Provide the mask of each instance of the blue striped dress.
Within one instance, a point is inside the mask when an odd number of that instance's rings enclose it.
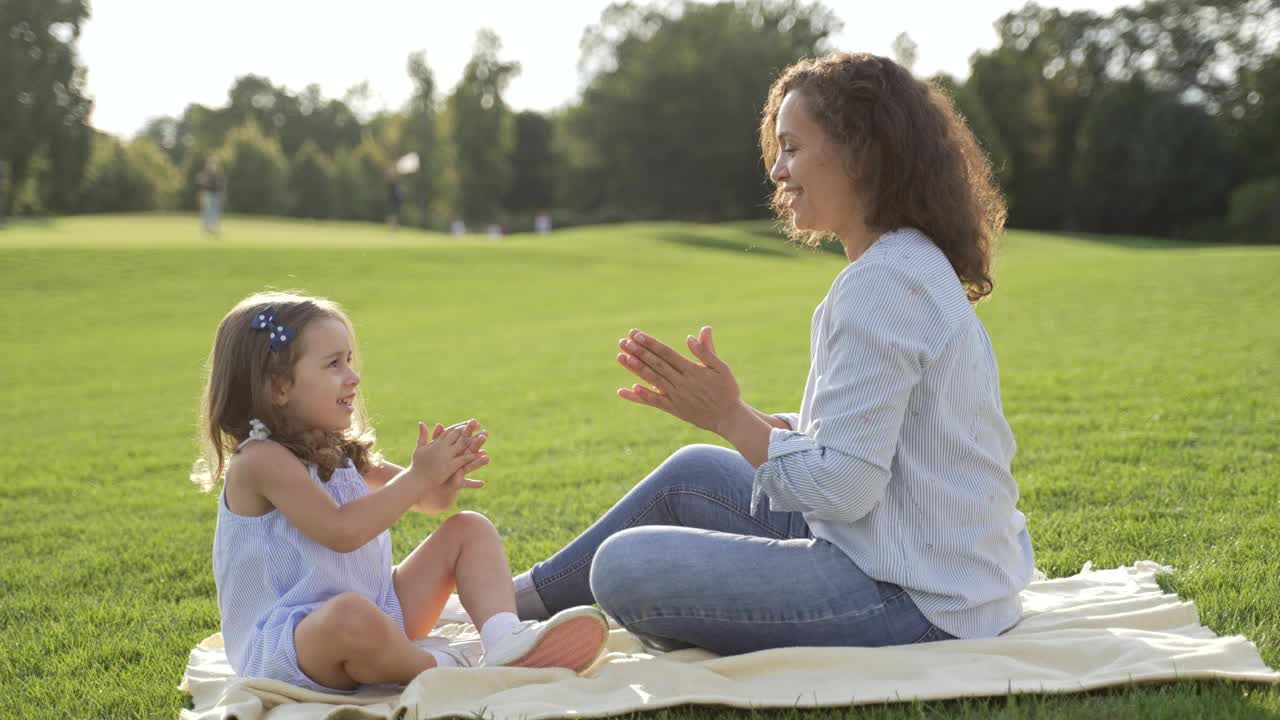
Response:
[[[403,629],[403,616],[392,578],[393,571],[390,532],[385,531],[356,551],[339,553],[309,539],[276,509],[261,516],[240,516],[229,510],[223,486],[213,547],[213,562],[224,644],[231,667],[242,677],[271,678],[322,692],[341,692],[313,682],[299,669],[293,639],[295,625],[331,597],[344,592],[360,593],[384,611]],[[369,490],[361,474],[349,463],[335,470],[329,482],[321,481],[314,466],[309,466],[310,477],[341,505],[365,496]]]
[[[799,415],[781,415],[793,429],[771,431],[767,462],[757,469],[753,487],[753,506],[763,492],[773,510],[802,511],[814,535],[837,546],[872,578],[902,586],[931,623],[959,638],[991,637],[1013,626],[1021,615],[1019,595],[1034,573],[1032,550],[1024,515],[1016,508],[1019,492],[1009,467],[1017,446],[1002,410],[997,367],[991,343],[956,274],[941,250],[919,230],[903,228],[880,237],[860,258],[843,269],[814,313],[811,334],[811,364]]]

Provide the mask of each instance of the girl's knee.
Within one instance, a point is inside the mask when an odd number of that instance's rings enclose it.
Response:
[[[468,511],[463,511],[452,516],[444,521],[436,532],[459,536],[465,540],[472,542],[488,538],[500,538],[497,529],[487,517],[479,513]]]
[[[358,593],[342,593],[333,597],[316,611],[324,630],[338,646],[344,648],[351,654],[357,654],[385,647],[391,626],[390,619],[372,602]]]

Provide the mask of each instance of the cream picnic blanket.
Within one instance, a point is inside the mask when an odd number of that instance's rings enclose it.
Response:
[[[581,677],[562,669],[481,668],[429,670],[403,689],[366,689],[353,696],[321,694],[276,681],[236,678],[227,663],[220,635],[209,636],[192,651],[181,688],[191,695],[194,709],[181,711],[182,720],[235,717],[240,720],[347,719],[396,718],[406,720],[478,715],[495,720],[598,717],[685,704],[702,704],[741,707],[816,707],[1028,693],[1074,692],[1129,683],[1215,678],[1280,684],[1280,674],[1264,665],[1255,646],[1243,636],[1219,637],[1200,624],[1194,606],[1160,590],[1154,577],[1167,569],[1150,561],[1106,571],[1085,570],[1073,577],[1033,582],[1022,594],[1024,613],[1019,625],[996,639],[950,641],[892,648],[785,648],[723,658],[698,649],[654,654],[621,628],[611,632],[606,656]],[[480,654],[478,636],[471,624],[442,622],[422,644],[456,644],[473,658]]]

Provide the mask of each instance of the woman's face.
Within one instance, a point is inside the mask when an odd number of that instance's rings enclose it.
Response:
[[[858,211],[853,180],[845,171],[843,147],[833,141],[811,116],[806,97],[795,90],[784,96],[777,115],[776,128],[779,152],[770,172],[771,179],[786,194],[788,206],[793,214],[793,223],[799,229],[833,233],[843,238],[847,235]]]

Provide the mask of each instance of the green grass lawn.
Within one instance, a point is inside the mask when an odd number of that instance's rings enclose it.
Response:
[[[629,378],[613,361],[617,339],[631,326],[677,341],[704,324],[714,325],[720,354],[734,367],[749,402],[766,412],[798,409],[807,369],[809,317],[844,262],[840,256],[787,247],[759,226],[624,225],[491,240],[387,231],[377,226],[229,220],[219,240],[202,238],[193,217],[89,217],[0,229],[0,313],[5,401],[0,413],[0,717],[174,717],[186,699],[176,688],[191,647],[219,627],[210,557],[217,501],[189,484],[202,370],[217,322],[237,299],[261,288],[299,288],[343,302],[356,323],[363,360],[363,392],[389,459],[405,462],[415,439],[415,422],[479,418],[491,431],[488,488],[464,495],[459,507],[487,513],[505,535],[513,568],[524,569],[570,539],[677,446],[712,438],[651,409],[624,404],[613,392]],[[1197,602],[1203,622],[1221,634],[1246,634],[1273,668],[1280,664],[1280,248],[1208,247],[1010,232],[1003,243],[993,298],[978,307],[1000,360],[1004,406],[1020,446],[1014,465],[1040,568],[1053,577],[1150,558],[1177,568],[1165,587]],[[765,714],[772,716],[957,717],[1280,716],[1280,689],[1201,682],[1066,696]],[[410,514],[393,528],[396,557],[406,555],[441,519]],[[734,711],[682,709],[659,714],[683,719],[746,716]]]

